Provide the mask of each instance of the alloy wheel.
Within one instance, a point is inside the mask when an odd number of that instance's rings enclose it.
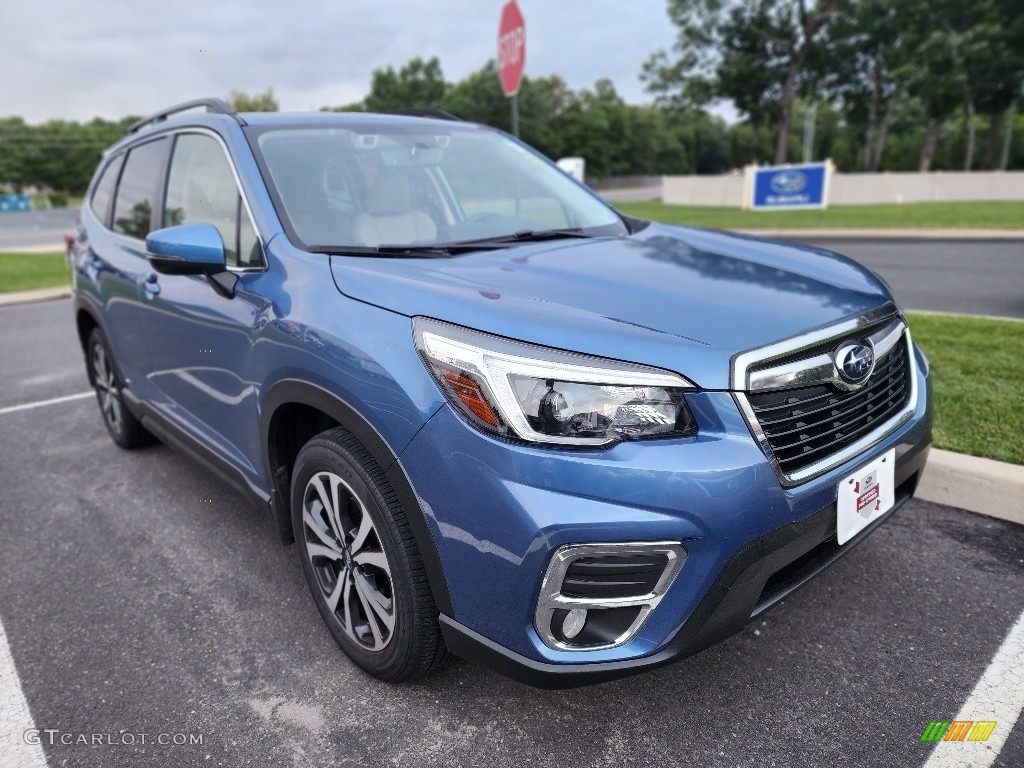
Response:
[[[105,349],[100,343],[93,346],[92,360],[94,384],[97,392],[101,411],[110,429],[115,432],[120,432],[122,428],[122,406],[115,373],[113,367],[110,363]]]
[[[311,476],[304,491],[302,513],[305,551],[311,563],[315,580],[329,609],[347,636],[364,650],[378,652],[386,648],[394,635],[395,625],[394,590],[390,566],[371,516],[352,488],[340,476],[323,470]]]

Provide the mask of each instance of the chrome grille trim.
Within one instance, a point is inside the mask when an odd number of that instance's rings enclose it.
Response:
[[[734,399],[751,433],[784,486],[794,486],[817,477],[854,458],[882,440],[909,420],[917,407],[918,397],[917,369],[910,332],[904,320],[893,305],[889,304],[855,318],[738,355],[734,358],[731,379]],[[759,369],[754,376],[750,369],[785,358],[789,358],[821,345],[857,337],[857,331],[887,321],[886,325],[872,333],[869,338],[879,359],[885,357],[899,343],[906,343],[909,394],[905,405],[885,423],[848,446],[788,475],[781,467],[747,397],[748,388],[756,382],[758,392],[775,389],[783,389],[827,383],[836,375],[834,362],[828,354],[817,354],[803,360],[791,361]],[[786,376],[790,376],[789,383],[779,386]]]
[[[841,389],[851,389],[860,388],[863,384],[853,388],[841,378],[833,357],[825,352],[811,357],[789,362],[766,368],[759,368],[748,373],[746,391],[755,392],[829,384],[835,385]],[[873,350],[876,366],[892,351],[906,325],[899,317],[866,338]]]

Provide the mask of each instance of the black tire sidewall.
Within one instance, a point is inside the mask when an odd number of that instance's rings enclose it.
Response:
[[[413,614],[408,561],[398,542],[399,536],[384,496],[371,479],[368,472],[344,447],[324,438],[315,438],[301,450],[296,460],[291,486],[291,507],[293,530],[303,571],[316,605],[332,635],[347,655],[366,672],[382,679],[400,677],[412,654],[413,636]],[[327,605],[316,580],[305,547],[305,535],[302,517],[304,495],[310,478],[320,472],[330,472],[338,475],[352,488],[373,522],[390,567],[395,608],[395,626],[391,640],[385,648],[378,652],[369,651],[355,643],[345,632]]]

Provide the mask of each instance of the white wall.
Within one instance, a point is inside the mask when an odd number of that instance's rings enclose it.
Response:
[[[875,174],[836,174],[832,176],[829,204],[853,204],[979,200],[1024,200],[1024,171],[996,172],[879,173]],[[719,176],[662,176],[662,200],[670,204],[740,207],[742,201],[743,175]]]
[[[743,175],[727,176],[662,176],[662,198],[664,202],[679,205],[695,205],[741,207],[743,188]]]

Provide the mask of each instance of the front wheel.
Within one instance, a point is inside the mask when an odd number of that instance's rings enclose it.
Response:
[[[447,653],[440,633],[438,614],[417,546],[403,510],[383,473],[360,443],[346,430],[337,427],[318,436],[302,447],[294,465],[291,496],[292,522],[302,567],[317,607],[340,648],[363,670],[386,682],[401,682],[423,675],[443,660]]]

